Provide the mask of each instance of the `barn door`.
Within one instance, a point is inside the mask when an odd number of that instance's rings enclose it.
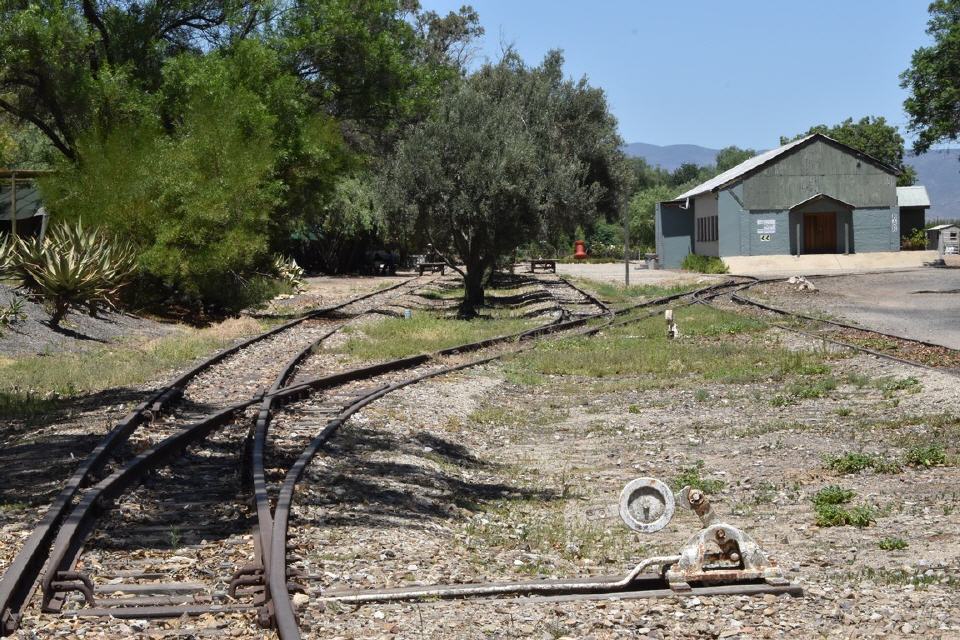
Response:
[[[837,253],[836,226],[836,212],[827,213],[804,213],[803,237],[804,253]]]

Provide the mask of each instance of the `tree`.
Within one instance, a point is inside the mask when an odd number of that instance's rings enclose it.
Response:
[[[730,146],[724,148],[719,151],[716,157],[715,166],[718,173],[723,172],[757,155],[757,151],[750,149],[741,149],[735,146]]]
[[[909,186],[916,180],[916,173],[913,167],[904,163],[904,141],[896,126],[887,124],[885,118],[867,116],[855,122],[851,117],[832,127],[821,124],[810,128],[807,132],[790,138],[782,136],[780,142],[783,144],[816,133],[820,133],[869,155],[897,169],[901,172],[897,182],[897,186]]]
[[[509,51],[499,63],[485,65],[442,98],[432,114],[403,137],[388,165],[385,183],[388,219],[395,234],[408,234],[432,243],[438,250],[451,251],[465,264],[465,294],[460,312],[469,317],[484,303],[484,288],[499,258],[510,255],[518,246],[565,230],[572,231],[580,222],[587,226],[608,209],[620,210],[628,177],[614,118],[609,114],[604,93],[586,83],[563,79],[561,54],[552,51],[537,68],[528,68],[516,54]]]
[[[476,12],[468,6],[442,17],[432,11],[422,12],[418,2],[407,0],[295,0],[279,26],[282,38],[279,42],[291,70],[302,79],[307,90],[322,108],[352,129],[354,146],[369,146],[367,137],[381,150],[387,148],[398,131],[407,123],[424,115],[447,83],[458,77],[469,56],[469,43],[483,32]]]
[[[679,193],[677,188],[662,184],[638,191],[631,198],[629,204],[629,227],[632,245],[646,250],[655,246],[655,207],[658,202],[670,200]]]
[[[912,149],[918,154],[928,151],[933,144],[944,141],[956,141],[960,135],[960,66],[956,63],[960,58],[960,0],[936,0],[929,5],[930,18],[926,32],[934,38],[933,46],[919,48],[913,54],[910,67],[900,75],[901,86],[911,93],[904,103],[904,108],[910,118],[907,130],[918,133]]]

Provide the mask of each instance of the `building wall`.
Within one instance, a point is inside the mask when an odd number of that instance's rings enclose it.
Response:
[[[696,232],[700,219],[712,217],[718,215],[717,195],[712,193],[707,193],[696,197],[694,200],[694,253],[706,256],[719,256],[719,242],[715,241],[705,242],[698,239]]]
[[[882,251],[894,251],[899,250],[900,244],[899,221],[899,209],[895,206],[890,207],[864,208],[855,209],[853,213],[854,236],[857,251],[861,252]]]
[[[693,241],[695,228],[694,215],[695,206],[692,200],[689,209],[683,209],[677,204],[657,203],[655,213],[656,239],[656,250],[662,267],[674,269],[679,268],[683,260],[693,249]]]
[[[732,256],[741,255],[747,219],[743,215],[744,211],[741,205],[742,199],[742,185],[738,184],[730,188],[719,191],[717,200],[719,220],[719,256]]]
[[[826,142],[819,140],[784,157],[743,181],[743,196],[744,208],[750,210],[785,210],[821,192],[858,207],[878,208],[896,206],[896,176]]]

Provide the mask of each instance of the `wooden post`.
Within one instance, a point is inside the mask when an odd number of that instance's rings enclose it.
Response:
[[[16,205],[16,175],[15,172],[11,174],[11,195],[10,199],[11,205],[11,237],[16,238],[17,234]]]
[[[849,231],[850,223],[846,222],[844,224],[844,233],[845,249],[844,254],[849,256],[850,244],[850,238]]]
[[[801,233],[802,225],[799,221],[796,226],[797,232],[796,231],[797,245],[797,256],[800,257],[802,250],[802,240]]]

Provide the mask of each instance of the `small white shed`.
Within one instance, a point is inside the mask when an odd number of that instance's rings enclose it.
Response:
[[[953,255],[960,254],[960,225],[954,224],[942,224],[927,229],[928,249],[936,249],[941,256],[948,254]]]

